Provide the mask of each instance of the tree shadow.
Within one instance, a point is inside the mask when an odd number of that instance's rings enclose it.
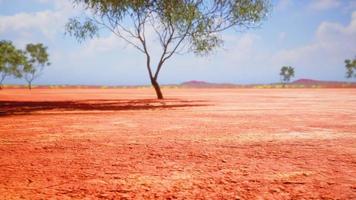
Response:
[[[57,114],[66,113],[66,111],[113,111],[136,110],[146,110],[167,109],[182,108],[187,107],[208,106],[207,102],[199,100],[193,101],[189,100],[169,99],[164,100],[146,99],[131,100],[123,99],[112,99],[114,100],[106,99],[92,99],[88,100],[59,101],[0,101],[0,116],[18,115],[35,114]]]

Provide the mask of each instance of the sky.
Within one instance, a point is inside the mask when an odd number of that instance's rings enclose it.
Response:
[[[289,65],[295,68],[295,79],[303,78],[325,80],[345,81],[345,73],[344,60],[354,58],[356,54],[356,0],[273,0],[273,9],[267,18],[260,27],[247,30],[238,29],[221,33],[224,40],[224,46],[207,57],[198,57],[192,54],[177,55],[173,57],[164,65],[159,77],[159,83],[164,84],[176,84],[187,81],[196,80],[220,83],[250,84],[255,83],[271,83],[280,81],[279,73],[281,66]],[[42,43],[48,47],[51,65],[45,69],[40,77],[33,84],[60,84],[109,85],[140,85],[149,84],[149,78],[145,63],[145,56],[108,31],[103,31],[99,37],[79,43],[73,38],[65,34],[64,26],[70,17],[77,16],[82,10],[73,7],[70,0],[0,0],[0,40],[11,40],[19,48],[24,48],[27,43]],[[13,78],[7,78],[4,84],[24,84],[24,80],[17,80]]]

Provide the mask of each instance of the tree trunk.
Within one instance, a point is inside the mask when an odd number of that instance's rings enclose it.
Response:
[[[31,90],[32,89],[32,85],[30,81],[28,84],[28,89]]]
[[[163,95],[161,91],[160,87],[157,81],[153,79],[151,79],[152,86],[154,87],[156,94],[158,99],[163,99]]]
[[[0,79],[0,90],[4,89],[3,88],[3,82],[5,78],[5,77],[3,74],[2,77]]]

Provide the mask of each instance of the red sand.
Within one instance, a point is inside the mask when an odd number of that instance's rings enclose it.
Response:
[[[63,199],[101,198],[106,199],[287,199],[356,199],[356,89],[167,89],[163,91],[168,100],[162,101],[154,100],[153,89],[35,89],[30,92],[22,89],[4,89],[0,93],[0,199],[46,199],[50,198]]]

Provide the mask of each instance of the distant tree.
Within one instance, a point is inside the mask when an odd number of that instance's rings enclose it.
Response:
[[[98,35],[100,28],[104,28],[112,32],[118,37],[134,47],[145,55],[146,61],[146,65],[151,83],[155,90],[158,99],[164,99],[157,79],[164,63],[175,54],[193,52],[198,55],[207,55],[222,44],[222,40],[219,33],[233,27],[240,27],[249,28],[258,26],[261,21],[266,17],[270,7],[270,0],[119,0],[72,0],[75,5],[83,6],[85,13],[92,13],[81,19],[72,17],[66,25],[66,32],[77,38],[79,42]],[[152,51],[149,49],[153,46],[162,48],[158,58],[158,62],[155,69],[152,68]]]
[[[290,66],[284,66],[281,68],[280,75],[281,77],[281,81],[283,85],[284,88],[285,86],[285,84],[289,82],[290,82],[291,77],[295,77],[293,76],[295,75],[294,68]]]
[[[352,60],[348,60],[350,59],[345,60],[345,66],[347,71],[346,72],[346,77],[349,78],[356,78],[356,57]]]
[[[26,47],[25,54],[27,59],[22,72],[24,78],[27,82],[28,83],[28,87],[31,91],[32,86],[32,82],[41,75],[41,73],[45,66],[47,66],[51,64],[47,61],[49,60],[49,56],[47,52],[47,47],[43,46],[44,45],[40,43],[38,44],[27,44]]]
[[[2,40],[1,42],[0,40],[0,89],[2,89],[2,85],[5,78],[9,76],[13,76],[17,78],[21,78],[22,76],[20,67],[25,63],[26,60],[23,52],[22,51],[15,48],[11,41]]]

